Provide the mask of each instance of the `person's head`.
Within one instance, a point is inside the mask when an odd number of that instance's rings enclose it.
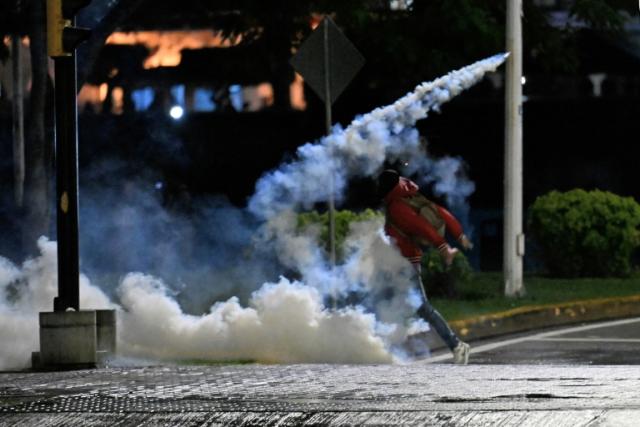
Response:
[[[377,184],[378,192],[378,196],[383,199],[398,183],[400,179],[400,176],[397,171],[391,169],[387,169],[382,172],[378,177]]]

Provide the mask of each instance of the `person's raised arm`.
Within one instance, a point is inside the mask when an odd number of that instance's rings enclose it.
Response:
[[[445,208],[436,204],[439,214],[443,218],[447,232],[453,236],[460,244],[465,250],[469,250],[473,248],[473,245],[466,235],[465,235],[462,227],[458,220]]]

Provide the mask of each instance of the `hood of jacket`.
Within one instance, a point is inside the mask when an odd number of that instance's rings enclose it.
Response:
[[[418,193],[419,188],[418,185],[409,179],[408,178],[400,177],[399,181],[393,189],[385,196],[384,200],[385,204],[389,204],[394,201],[403,198],[412,196]]]

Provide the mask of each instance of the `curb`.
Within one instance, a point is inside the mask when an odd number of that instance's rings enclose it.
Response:
[[[449,322],[450,325],[461,338],[468,341],[531,330],[578,323],[640,316],[640,294],[626,297],[615,297],[536,306],[526,306],[502,312],[488,314]]]

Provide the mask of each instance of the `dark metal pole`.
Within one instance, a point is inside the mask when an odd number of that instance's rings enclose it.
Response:
[[[79,311],[79,254],[78,231],[78,156],[77,152],[78,140],[77,132],[76,65],[75,52],[72,56],[54,57],[55,67],[55,107],[56,127],[55,131],[56,145],[56,158],[57,230],[58,252],[58,296],[54,300],[54,311],[66,311],[69,307]]]
[[[323,63],[324,67],[325,89],[325,104],[326,132],[327,136],[331,133],[332,115],[331,83],[330,68],[330,54],[329,31],[329,23],[328,19],[323,19],[323,25],[324,59]],[[329,172],[329,209],[328,213],[329,219],[329,244],[331,268],[335,267],[336,261],[335,223],[334,178],[334,167],[332,159],[330,157]],[[337,295],[333,291],[332,300],[332,306],[334,310],[337,306]]]
[[[332,109],[330,67],[329,20],[323,19],[324,57],[325,100],[326,134],[329,135],[331,131],[332,119]],[[333,162],[329,166],[329,172],[330,176],[329,181],[329,233],[330,258],[332,266],[335,266],[336,260],[335,225],[334,179]]]

